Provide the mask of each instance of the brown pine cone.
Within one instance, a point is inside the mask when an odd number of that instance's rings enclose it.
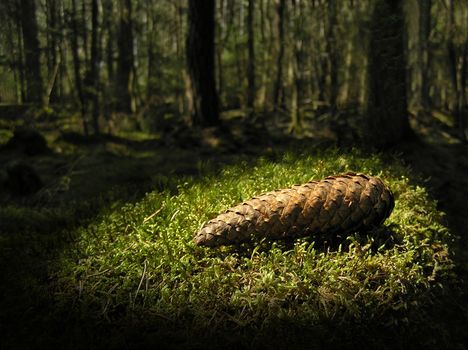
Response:
[[[311,181],[302,185],[296,185],[288,189],[277,190],[261,195],[227,210],[226,212],[209,221],[195,236],[194,241],[196,245],[213,246],[226,245],[248,241],[252,236],[273,238],[296,237],[317,234],[349,233],[358,230],[364,230],[382,224],[391,213],[394,206],[394,199],[391,191],[379,178],[355,173],[347,173],[342,175],[332,176],[320,181]]]

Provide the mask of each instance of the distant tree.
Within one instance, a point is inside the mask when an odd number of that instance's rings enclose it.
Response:
[[[429,39],[431,28],[431,12],[432,0],[418,0],[419,10],[419,49],[418,47],[420,74],[420,110],[426,114],[429,112],[431,107],[429,91],[429,73],[431,57],[431,52],[429,49]]]
[[[449,6],[447,28],[447,39],[448,63],[450,75],[450,78],[455,95],[454,101],[452,105],[452,110],[458,130],[459,137],[463,142],[467,141],[465,132],[466,122],[464,112],[464,108],[466,104],[465,97],[467,69],[468,38],[462,45],[457,45],[455,42],[456,27],[455,14],[455,0],[449,0]]]
[[[100,78],[99,80],[100,73],[100,69],[99,65],[101,48],[99,36],[99,13],[98,0],[92,0],[92,22],[91,45],[91,57],[88,71],[89,75],[88,82],[88,93],[90,96],[92,103],[92,118],[94,131],[97,135],[100,132],[99,127],[99,92],[98,94]]]
[[[116,89],[116,110],[122,112],[128,113],[132,112],[132,88],[133,84],[132,79],[136,78],[132,76],[134,63],[133,44],[133,31],[132,8],[132,0],[120,0],[120,12],[118,38],[118,59],[117,66]]]
[[[58,5],[56,0],[46,0],[46,29],[47,49],[46,53],[47,59],[47,69],[50,75],[54,75],[53,73],[58,67],[59,61],[58,49],[59,43],[58,44],[59,35],[58,37],[59,30],[58,23],[59,25],[58,14]],[[57,94],[57,89],[52,88],[50,96],[50,100],[55,101],[58,99]],[[52,87],[54,86],[55,81],[52,82]]]
[[[286,3],[285,0],[276,0],[275,4],[276,8],[276,20],[277,40],[276,44],[277,46],[276,69],[276,75],[274,83],[273,96],[273,102],[274,110],[277,111],[279,106],[280,98],[280,92],[282,88],[283,82],[283,61],[285,48],[284,41],[284,15]]]
[[[369,126],[368,131],[370,140],[378,147],[387,147],[397,144],[412,134],[408,119],[406,87],[406,61],[404,49],[404,20],[402,6],[402,0],[377,0],[375,6],[372,18],[369,51],[369,93],[367,111]]]
[[[254,38],[254,25],[253,21],[254,15],[254,0],[249,0],[248,3],[247,28],[248,34],[248,43],[247,41],[248,49],[248,61],[247,74],[248,82],[247,103],[247,107],[253,110],[255,102],[256,91],[255,82],[255,61]]]
[[[21,16],[21,25],[23,36],[23,42],[25,61],[25,75],[27,86],[26,102],[38,103],[42,103],[43,91],[43,85],[41,73],[40,52],[38,36],[38,28],[36,14],[36,9],[35,0],[20,0]]]
[[[338,25],[337,14],[337,1],[333,0],[328,2],[327,8],[328,16],[328,22],[326,40],[326,49],[328,57],[329,63],[330,85],[329,103],[332,113],[335,113],[337,109],[337,102],[339,86],[338,85],[338,57],[337,36],[336,34]]]
[[[291,22],[290,26],[292,29],[289,34],[289,40],[292,52],[289,56],[288,75],[288,84],[291,91],[290,108],[291,122],[289,128],[290,132],[298,134],[302,133],[303,125],[303,111],[301,105],[303,102],[305,94],[305,65],[307,57],[306,52],[306,46],[310,39],[306,31],[307,26],[305,24],[307,18],[305,14],[305,3],[293,1],[289,21]]]
[[[214,18],[215,0],[209,0],[199,1],[195,0],[189,0],[188,5],[188,32],[186,48],[187,67],[190,80],[190,86],[188,95],[189,101],[189,112],[191,116],[191,120],[194,125],[211,126],[219,124],[218,97],[215,82],[215,63],[214,38],[215,22]]]
[[[77,5],[76,0],[71,0],[71,42],[73,63],[74,71],[74,75],[76,91],[78,97],[80,109],[82,120],[82,125],[84,134],[88,136],[89,132],[88,125],[86,117],[86,100],[84,95],[83,86],[81,75],[81,61],[79,55],[79,33],[78,22]]]

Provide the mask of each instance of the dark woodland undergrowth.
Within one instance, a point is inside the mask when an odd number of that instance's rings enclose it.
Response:
[[[467,305],[464,280],[467,274],[466,221],[461,208],[468,187],[462,175],[467,166],[466,146],[429,142],[404,145],[388,154],[374,153],[361,149],[337,148],[326,143],[278,140],[247,146],[234,143],[220,146],[218,135],[204,134],[206,143],[185,147],[142,134],[102,140],[91,146],[49,135],[50,153],[35,158],[2,152],[3,162],[12,157],[22,158],[35,165],[44,179],[45,187],[29,199],[15,198],[2,189],[0,216],[1,286],[0,324],[2,348],[113,348],[117,349],[160,348],[352,348],[466,348]],[[263,241],[236,247],[209,249],[194,246],[191,240],[193,234],[205,221],[234,204],[263,192],[351,170],[380,176],[389,184],[396,197],[396,208],[383,227],[370,232],[329,239],[323,237],[283,241]]]

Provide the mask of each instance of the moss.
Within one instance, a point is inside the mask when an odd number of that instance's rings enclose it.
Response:
[[[428,305],[451,278],[453,265],[450,254],[450,244],[453,238],[447,228],[442,225],[443,213],[439,212],[424,188],[411,183],[409,171],[396,160],[382,159],[379,155],[366,156],[357,151],[345,153],[333,149],[325,151],[311,151],[306,154],[289,153],[284,156],[258,159],[253,165],[246,163],[228,167],[199,181],[187,178],[179,182],[177,194],[154,191],[136,204],[128,204],[114,210],[88,226],[79,228],[71,233],[77,243],[63,253],[56,265],[59,301],[72,308],[84,307],[96,317],[115,321],[124,318],[151,319],[169,329],[177,326],[191,336],[227,333],[229,338],[236,335],[245,340],[254,333],[258,342],[269,334],[277,334],[278,326],[306,328],[312,335],[320,326],[330,330],[330,325],[356,324],[363,329],[371,324],[387,325],[415,322],[421,314],[419,310]],[[236,203],[259,193],[346,171],[355,171],[380,176],[393,190],[396,200],[395,210],[383,227],[367,233],[359,232],[331,243],[312,238],[303,238],[291,242],[277,241],[264,241],[249,245],[208,249],[194,246],[192,236],[207,220]]]

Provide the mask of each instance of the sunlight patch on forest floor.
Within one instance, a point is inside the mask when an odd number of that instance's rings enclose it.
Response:
[[[47,135],[53,153],[34,157],[1,152],[0,161],[7,161],[13,157],[20,157],[37,167],[46,184],[45,189],[27,200],[3,197],[0,227],[5,266],[18,266],[7,274],[7,280],[24,275],[32,289],[17,295],[23,302],[38,292],[53,309],[45,324],[56,322],[63,311],[81,305],[70,317],[91,323],[86,332],[93,336],[92,322],[130,329],[119,336],[128,337],[136,329],[148,330],[149,323],[133,314],[138,310],[162,327],[147,340],[201,335],[180,330],[174,333],[171,329],[182,324],[208,324],[208,332],[228,324],[237,329],[242,325],[251,324],[251,329],[262,330],[257,341],[268,339],[267,327],[285,326],[283,317],[298,321],[304,305],[294,304],[308,296],[315,306],[307,309],[304,320],[310,317],[329,325],[320,331],[312,331],[305,324],[287,325],[301,334],[305,328],[321,342],[339,317],[354,317],[352,312],[386,315],[382,308],[397,299],[406,306],[389,314],[408,335],[413,331],[404,324],[419,312],[418,327],[429,321],[433,325],[422,333],[426,336],[448,319],[459,320],[450,311],[445,320],[418,311],[437,289],[424,289],[443,281],[429,282],[440,273],[452,275],[446,247],[462,253],[456,259],[455,271],[466,277],[466,253],[447,241],[446,230],[440,223],[447,222],[436,210],[435,204],[423,188],[427,185],[431,197],[439,199],[440,208],[448,212],[451,233],[461,235],[461,242],[466,242],[466,217],[463,212],[467,181],[461,174],[466,172],[468,161],[464,145],[411,144],[404,149],[411,172],[400,165],[398,156],[384,155],[385,160],[364,151],[322,150],[305,142],[287,141],[240,145],[238,154],[228,148],[214,149],[202,145],[182,147],[186,142],[163,144],[158,137],[122,134],[98,141],[91,145],[74,144],[53,135]],[[305,261],[314,250],[313,264],[323,264],[324,271],[336,266],[352,274],[360,271],[348,271],[346,259],[363,259],[362,250],[379,245],[357,236],[347,250],[328,253],[306,240],[300,240],[290,247],[275,242],[272,252],[262,251],[250,262],[228,249],[221,249],[218,254],[191,248],[190,236],[202,222],[227,206],[260,192],[315,178],[347,170],[363,171],[383,176],[396,190],[398,196],[409,196],[404,208],[397,209],[388,223],[403,231],[421,220],[430,220],[414,227],[416,241],[407,243],[415,245],[400,257],[403,265],[399,266],[397,251],[389,250],[365,257],[376,270],[396,265],[395,276],[405,271],[405,291],[411,290],[411,278],[416,278],[418,287],[408,294],[387,289],[393,296],[381,305],[376,298],[373,306],[364,306],[350,296],[353,277],[337,274],[333,283],[324,274],[312,284],[298,283],[306,277],[289,259],[301,256]],[[262,283],[256,297],[247,293],[240,299],[232,299],[232,289],[249,276],[249,283]],[[377,296],[375,287],[384,292],[389,279],[378,277],[375,286],[365,292],[368,301]],[[438,261],[439,268],[406,271],[424,255],[425,265]],[[180,274],[189,266],[194,273],[186,276],[187,283],[197,284],[197,294],[184,286]],[[174,240],[162,246],[157,237],[164,229]],[[250,297],[253,305],[241,312],[231,302],[247,303]],[[262,325],[254,320],[261,315],[271,317],[271,323]],[[276,277],[284,274],[293,278],[277,283]],[[298,299],[293,290],[298,288],[307,292]],[[372,330],[370,325],[361,324],[362,332]],[[436,239],[422,242],[426,233]],[[10,254],[17,248],[23,252],[15,257]],[[286,283],[297,283],[290,293]],[[21,288],[21,278],[11,285]],[[54,195],[46,202],[46,190]],[[216,310],[218,301],[226,309]],[[34,315],[30,324],[41,321]],[[231,265],[230,255],[238,262]],[[66,260],[57,261],[57,253]],[[280,319],[273,313],[277,311],[281,313]],[[435,253],[435,260],[426,259]]]

